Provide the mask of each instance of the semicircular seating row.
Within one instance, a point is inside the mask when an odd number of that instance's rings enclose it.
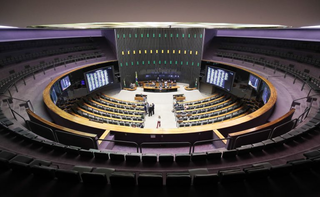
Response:
[[[219,93],[212,96],[202,99],[196,101],[180,102],[182,103],[177,102],[174,107],[176,117],[179,127],[196,126],[215,123],[216,122],[220,122],[226,120],[238,118],[243,116],[249,113],[249,109],[244,103],[234,96],[224,93]]]
[[[0,153],[0,162],[1,166],[6,166],[14,171],[31,172],[36,176],[40,174],[46,175],[51,174],[53,178],[60,180],[64,179],[70,181],[74,180],[83,181],[85,179],[78,178],[74,179],[74,177],[79,177],[82,172],[85,171],[93,174],[93,168],[94,166],[82,169],[76,167],[72,170],[67,170],[61,177],[62,172],[55,174],[56,170],[52,168],[52,164],[44,162],[34,162],[35,158],[29,158],[23,155],[17,155],[8,151],[2,150]],[[229,157],[236,157],[245,154],[249,154],[258,151],[265,151],[270,148],[277,148],[293,141],[297,144],[302,137],[305,140],[310,139],[309,135],[318,135],[319,131],[320,116],[318,115],[311,120],[310,120],[308,125],[293,130],[288,133],[272,139],[233,150],[225,151],[219,156],[213,156],[216,158],[221,159]],[[39,146],[45,147],[55,151],[59,151],[70,154],[77,154],[83,157],[91,157],[99,159],[99,155],[106,159],[108,159],[117,161],[119,159],[128,162],[131,154],[109,153],[104,153],[98,150],[85,150],[80,148],[64,145],[46,140],[45,140],[29,131],[20,129],[10,129],[1,124],[1,132],[5,132],[20,138],[29,143],[33,143]],[[265,177],[272,176],[272,173],[289,174],[293,171],[301,169],[306,169],[317,168],[320,155],[318,149],[304,154],[306,158],[301,157],[301,160],[295,161],[288,161],[288,164],[284,164],[280,166],[276,166],[268,167],[264,166],[253,170],[254,175]],[[222,177],[228,177],[234,180],[242,180],[250,177],[250,169],[248,172],[245,169],[235,170],[230,169],[229,173],[220,173],[217,179],[215,175],[203,176],[202,180],[206,180],[209,183],[213,183],[207,180],[219,182],[223,182]],[[211,153],[210,152],[203,154],[199,154],[198,160],[209,161],[211,157]],[[40,164],[48,167],[48,169],[41,169],[39,174],[35,171],[28,171],[34,165],[39,168]],[[145,157],[145,161],[160,161],[160,155],[155,158],[152,154],[149,159],[147,154]],[[181,160],[190,162],[190,159],[196,161],[197,154],[191,155],[182,157],[180,158],[190,158]],[[173,179],[178,185],[179,180],[185,180],[190,179],[187,175],[180,178],[174,177]],[[132,179],[132,173],[129,179],[132,180],[136,180],[134,174]],[[124,178],[119,180],[127,180],[128,176],[122,176]],[[132,158],[140,158],[139,155],[135,157],[134,154]],[[176,155],[175,162],[180,157]],[[169,183],[167,179],[167,185],[171,185]],[[212,155],[220,155],[216,153]],[[196,181],[194,177],[192,181]],[[107,173],[101,173],[106,175]],[[94,178],[96,181],[98,178]],[[168,178],[172,176],[167,176]]]

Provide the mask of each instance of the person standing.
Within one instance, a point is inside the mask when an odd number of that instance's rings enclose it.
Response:
[[[152,105],[152,114],[150,115],[154,115],[155,108],[155,104],[153,102]]]
[[[152,116],[152,109],[153,105],[151,104],[150,103],[148,113],[149,117]]]
[[[157,130],[160,126],[161,128],[161,116],[158,116],[157,125],[156,129],[157,127]]]
[[[150,106],[148,102],[146,104],[146,115],[148,115],[150,108]]]

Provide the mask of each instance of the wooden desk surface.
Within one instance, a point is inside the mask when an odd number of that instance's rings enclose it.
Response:
[[[233,127],[240,125],[249,121],[253,121],[257,118],[273,108],[276,102],[277,98],[277,93],[275,87],[266,79],[258,74],[251,71],[247,69],[237,66],[229,64],[223,63],[227,65],[244,70],[257,76],[265,82],[269,86],[270,90],[270,97],[267,103],[262,107],[254,112],[242,117],[236,119],[232,121],[225,121],[206,125],[189,127],[177,128],[166,129],[162,128],[160,129],[134,128],[103,123],[99,123],[88,121],[65,112],[56,106],[52,101],[50,97],[50,91],[53,84],[66,75],[78,70],[88,67],[92,67],[94,69],[95,64],[88,65],[74,69],[63,74],[57,77],[49,83],[43,92],[43,96],[44,102],[48,109],[52,112],[58,115],[62,118],[76,123],[80,125],[90,126],[96,128],[100,128],[106,130],[110,130],[120,132],[142,134],[174,134],[195,133],[203,131],[209,131],[215,129],[222,129],[226,128]],[[218,61],[204,60],[205,61],[217,62]],[[112,61],[107,61],[104,63],[110,62],[114,62]]]
[[[123,116],[137,117],[141,117],[140,115],[136,115],[126,114],[118,113],[110,111],[108,111],[101,109],[97,108],[94,106],[90,105],[86,103],[83,104],[85,105],[92,108],[93,109],[97,110],[98,111],[110,114],[118,115]]]
[[[218,95],[217,93],[214,94],[208,97],[196,100],[188,101],[180,102],[180,104],[190,104],[194,102],[199,102],[200,100],[200,102],[205,100],[208,99],[209,99]]]
[[[145,112],[142,110],[133,110],[118,108],[106,105],[102,103],[98,102],[94,100],[90,100],[90,101],[102,106],[113,109],[118,110],[124,111],[137,112]]]

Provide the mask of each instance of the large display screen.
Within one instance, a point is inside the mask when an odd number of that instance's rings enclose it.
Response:
[[[106,67],[98,69],[91,71],[85,73],[85,76],[87,83],[88,90],[91,91],[95,90],[98,88],[105,86],[114,82],[113,75],[113,70],[111,66],[107,67]]]
[[[69,87],[70,87],[71,84],[69,76],[68,75],[66,76],[60,80],[60,83],[62,91],[63,91]]]
[[[58,99],[55,88],[55,87],[54,85],[50,93],[51,99],[52,100],[54,104],[56,104]]]
[[[207,67],[207,74],[206,81],[207,83],[215,85],[228,91],[230,91],[233,84],[235,73],[231,71],[225,69],[213,67]]]
[[[262,99],[264,103],[265,104],[266,104],[270,96],[270,91],[268,87],[264,87],[264,89],[262,95]]]
[[[248,84],[252,87],[257,91],[258,90],[261,79],[251,74],[250,73]]]

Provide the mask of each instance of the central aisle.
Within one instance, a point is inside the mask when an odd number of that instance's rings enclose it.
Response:
[[[198,90],[188,91],[185,90],[184,87],[187,84],[183,84],[177,83],[180,87],[177,92],[161,93],[157,93],[143,92],[143,88],[139,87],[136,91],[132,91],[122,90],[116,94],[112,94],[112,92],[108,92],[107,95],[123,100],[134,101],[135,94],[142,94],[147,95],[147,101],[149,104],[154,103],[155,105],[155,114],[149,118],[148,114],[145,118],[145,128],[150,128],[155,129],[157,124],[157,120],[159,115],[161,116],[161,128],[167,129],[170,128],[177,128],[177,124],[174,116],[173,109],[173,95],[178,94],[183,94],[186,96],[186,100],[195,100],[203,98],[209,96],[207,95],[201,94]]]

